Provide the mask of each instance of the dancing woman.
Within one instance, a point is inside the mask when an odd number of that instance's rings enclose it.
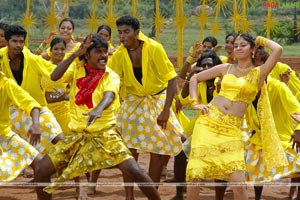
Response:
[[[200,116],[196,122],[191,143],[191,149],[187,169],[187,181],[193,182],[197,182],[203,179],[227,178],[230,183],[242,183],[237,186],[233,187],[234,199],[247,199],[247,194],[245,184],[245,172],[244,149],[242,138],[241,127],[245,111],[247,107],[254,99],[258,91],[263,85],[266,78],[280,57],[282,52],[282,47],[274,41],[258,36],[255,41],[251,35],[245,34],[239,34],[234,41],[234,54],[238,64],[222,64],[194,75],[190,80],[190,95],[192,103],[192,107],[202,111],[203,115]],[[210,104],[206,105],[197,103],[198,82],[205,81],[216,77],[223,77],[221,88],[219,95],[213,98]],[[253,65],[252,56],[257,45],[266,46],[272,50],[272,53],[263,66],[256,67]],[[187,191],[187,199],[197,199],[199,194],[197,187],[188,186]],[[285,160],[284,154],[278,154],[279,159]]]

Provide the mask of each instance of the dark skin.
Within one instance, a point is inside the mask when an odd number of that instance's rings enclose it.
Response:
[[[38,108],[34,108],[31,112],[32,122],[32,124],[28,132],[30,135],[30,144],[34,146],[35,145],[40,142],[40,138],[41,130],[39,121],[40,111]]]
[[[29,130],[30,138],[30,144],[32,145],[36,145],[40,140],[40,134],[41,130],[40,126],[39,121],[40,110],[37,108],[33,108],[30,114],[32,118],[32,124]],[[35,169],[37,165],[43,157],[42,154],[39,153],[35,158],[31,164],[30,165],[31,168],[34,169]]]
[[[61,62],[53,72],[51,75],[52,80],[57,80],[62,77],[65,72],[74,59],[79,56],[84,55],[87,60],[85,61],[94,69],[100,69],[106,66],[105,64],[97,62],[99,59],[103,60],[107,60],[107,49],[102,47],[98,48],[94,48],[89,52],[86,51],[92,44],[92,37],[93,36],[89,35],[85,43],[75,52],[67,59]],[[144,182],[151,183],[152,181],[149,176],[143,173],[136,161],[132,158],[125,161],[115,166],[120,169],[123,174],[124,180],[132,180],[132,182]],[[113,102],[115,98],[115,93],[108,91],[104,93],[103,97],[98,105],[88,113],[84,113],[82,114],[88,116],[87,118],[86,125],[87,127],[93,123],[102,116],[102,112]],[[50,182],[50,178],[53,173],[55,173],[55,169],[51,160],[47,154],[36,168],[35,173],[35,180],[38,182]],[[160,199],[159,195],[155,187],[151,186],[147,186],[145,187],[139,186],[142,191],[149,199],[158,200]],[[38,195],[38,199],[43,200],[51,199],[53,195],[44,192],[42,187],[37,187],[36,190]],[[134,199],[133,194],[128,192],[128,188],[124,188],[126,189],[126,199]]]
[[[130,26],[126,25],[122,25],[117,27],[120,40],[127,49],[133,67],[142,67],[142,53],[143,41],[138,39],[139,30],[135,30]],[[166,129],[168,121],[170,114],[171,105],[177,90],[177,80],[178,79],[174,78],[168,81],[166,100],[165,101],[164,107],[157,119],[157,123],[163,128],[161,129]],[[161,174],[163,167],[163,163],[165,155],[162,155],[151,153],[150,154],[149,175],[154,182],[160,182]],[[129,149],[136,160],[138,159],[138,154],[136,149]],[[130,188],[132,195],[133,193],[133,187]],[[127,182],[131,182],[133,180],[127,180],[123,179]]]
[[[11,69],[16,71],[19,70],[22,57],[22,51],[25,44],[25,37],[22,35],[12,35],[7,44],[8,44],[8,54],[10,62],[10,67]],[[35,124],[33,123],[34,126],[32,130],[29,130],[29,134],[31,134],[30,140],[30,144],[35,144],[40,141],[40,135],[35,134]],[[62,133],[58,135],[51,141],[54,145],[55,144],[63,137],[63,133]]]
[[[185,180],[186,168],[187,162],[187,158],[183,150],[180,154],[175,157],[174,168],[174,174],[175,182],[184,182]],[[184,187],[182,186],[176,186],[176,195],[170,200],[183,200],[184,196],[183,195],[184,191]],[[207,97],[207,101],[208,103],[210,98],[211,100],[213,96],[214,86],[214,82],[213,80],[211,81],[206,81],[207,87],[208,96]],[[208,63],[200,63],[203,64],[203,67],[197,66],[194,67],[192,73],[191,72],[187,78],[188,81],[191,77],[191,76],[204,70],[208,69],[208,65],[205,65]],[[185,82],[181,92],[182,97],[185,98],[190,95],[189,94],[189,82]],[[182,106],[182,105],[180,100],[176,101],[176,112],[179,112]]]

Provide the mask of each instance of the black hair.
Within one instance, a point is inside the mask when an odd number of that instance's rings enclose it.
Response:
[[[101,35],[97,34],[92,34],[91,37],[92,35],[92,40],[93,44],[88,48],[86,52],[89,53],[92,49],[97,48],[102,48],[102,47],[106,49],[107,51],[108,49],[108,43]],[[83,55],[79,57],[80,60],[84,59],[86,60],[84,56],[85,55]],[[86,37],[83,42],[84,43],[86,42],[87,38],[88,37]]]
[[[235,42],[236,39],[241,37],[248,42],[249,42],[251,48],[254,48],[255,46],[255,40],[250,34],[246,33],[242,33],[240,34],[239,34],[235,37],[233,42]]]
[[[258,52],[259,52],[260,49],[263,54],[263,56],[261,56],[261,60],[260,61],[264,63],[265,63],[269,56],[269,53],[264,50],[266,49],[262,46],[258,46],[255,52],[254,59],[254,60],[258,58],[256,57]]]
[[[99,26],[96,33],[100,33],[98,32],[101,31],[103,29],[107,31],[108,31],[110,37],[111,35],[111,28],[107,25],[104,24],[104,25]]]
[[[137,18],[134,17],[130,15],[126,15],[121,17],[116,21],[116,25],[118,26],[127,25],[132,27],[134,31],[140,29],[140,24]]]
[[[8,42],[10,40],[13,35],[23,36],[25,40],[26,38],[27,32],[22,26],[16,25],[8,25],[5,31],[5,38]]]
[[[222,64],[222,62],[219,57],[214,50],[209,49],[203,53],[200,57],[201,58],[198,58],[196,65],[198,67],[202,66],[201,65],[202,60],[206,58],[212,58],[213,62],[213,66],[215,66],[221,64]]]
[[[63,43],[66,48],[66,42],[62,39],[64,38],[58,37],[54,38],[53,38],[50,44],[50,49],[51,51],[54,45],[59,43]]]
[[[218,42],[216,38],[212,36],[207,36],[209,37],[204,38],[202,42],[202,44],[205,42],[210,42],[214,48],[218,43]]]
[[[238,34],[234,32],[233,32],[231,33],[230,33],[225,36],[225,41],[228,37],[232,36],[234,39]]]
[[[70,22],[72,25],[73,31],[75,29],[75,25],[73,21],[70,17],[68,17],[63,19],[62,19],[59,25],[59,29],[60,28],[63,22]]]

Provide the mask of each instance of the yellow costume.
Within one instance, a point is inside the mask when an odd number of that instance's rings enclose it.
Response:
[[[103,97],[104,92],[109,91],[115,93],[115,98],[111,105],[104,110],[101,117],[97,119],[94,123],[87,127],[86,128],[86,123],[88,116],[84,116],[83,113],[89,113],[93,108],[89,109],[86,105],[79,105],[75,104],[75,96],[79,90],[76,85],[77,79],[86,76],[84,65],[84,63],[77,60],[78,61],[74,61],[62,78],[62,81],[66,83],[70,83],[70,109],[71,119],[69,125],[70,133],[66,134],[62,140],[57,143],[54,147],[50,149],[48,154],[56,169],[58,176],[57,180],[49,186],[43,189],[49,193],[52,193],[56,188],[56,183],[61,183],[85,173],[99,169],[112,167],[128,159],[132,158],[130,151],[126,146],[121,137],[115,128],[116,120],[115,114],[120,105],[119,102],[118,96],[120,80],[118,75],[109,68],[107,66],[105,72],[97,87],[92,95],[92,99],[94,107],[99,104]]]
[[[279,62],[277,62],[277,63],[273,69],[270,74],[271,77],[276,79],[280,81],[281,81],[280,76],[280,74],[282,74],[288,70],[291,70],[289,82],[288,80],[288,86],[289,88],[296,97],[299,102],[300,102],[300,81],[296,74],[297,73],[293,70],[286,64]]]
[[[108,66],[110,66],[116,73],[120,75],[126,95],[117,116],[118,122],[117,126],[125,142],[129,148],[131,148],[158,154],[171,155],[176,155],[182,150],[182,146],[180,136],[183,132],[183,130],[171,108],[169,119],[166,129],[162,129],[157,123],[157,118],[163,109],[166,98],[165,88],[166,89],[169,81],[177,76],[173,66],[162,46],[162,45],[140,33],[138,39],[143,41],[142,56],[142,85],[135,77],[133,71],[133,67],[126,48],[125,48],[122,43],[109,60]]]
[[[188,138],[186,140],[183,144],[183,148],[184,152],[188,158],[188,156],[191,148],[191,142],[193,130],[196,122],[198,118],[201,114],[201,112],[198,112],[197,116],[190,120],[190,122],[185,130],[185,133]],[[198,98],[198,102],[202,104],[208,104],[207,93],[207,83],[205,82],[200,82],[198,85],[198,92],[197,94]],[[182,104],[188,106],[190,106],[190,96],[183,98],[181,94],[180,94],[179,98]],[[216,96],[216,89],[214,92],[214,96]]]
[[[22,82],[20,86],[32,96],[39,104],[43,106],[41,110],[40,116],[41,134],[41,138],[40,143],[35,146],[38,151],[42,152],[48,145],[58,134],[62,133],[62,131],[54,116],[53,115],[46,106],[47,105],[44,92],[41,88],[40,84],[42,76],[50,77],[50,72],[56,67],[53,64],[43,59],[42,57],[32,54],[28,48],[24,47],[22,51],[24,58],[23,78]],[[26,115],[25,111],[15,106],[11,106],[11,118],[12,122],[11,124],[12,130],[28,141],[29,140],[28,133],[27,133],[31,122],[31,118],[27,115]],[[16,81],[13,74],[9,64],[8,47],[0,48],[0,69],[4,72],[6,76]]]
[[[51,110],[62,129],[64,133],[69,133],[68,124],[70,120],[70,113],[69,108],[70,110],[70,105],[68,100],[64,100],[64,101],[55,102],[51,103],[48,103],[47,107]],[[55,89],[64,89],[66,93],[67,89],[67,84],[58,82],[51,81],[50,77],[43,76],[41,80],[41,85],[43,89],[47,92],[55,92]],[[81,43],[76,43],[76,44],[73,49],[65,54],[64,59],[66,59],[67,58],[79,48]],[[47,51],[51,58],[51,53],[49,48],[49,52]]]
[[[243,118],[223,113],[218,107],[211,103],[210,106],[208,115],[200,115],[196,121],[192,137],[191,146],[187,168],[186,176],[187,182],[196,179],[227,178],[232,173],[238,171],[245,171],[244,150],[244,145],[242,141],[242,133],[241,129]],[[240,77],[228,73],[223,76],[221,88],[219,95],[224,97],[232,101],[240,101],[249,104],[253,101],[258,90],[258,85],[260,77],[260,68],[254,68],[246,76]]]
[[[219,56],[219,57],[222,62],[223,63],[227,63],[228,61],[228,57],[226,56]]]
[[[0,183],[4,183],[10,181],[14,179],[19,175],[21,171],[29,166],[38,154],[37,150],[11,130],[10,125],[10,118],[9,107],[12,102],[26,111],[29,116],[33,108],[41,108],[41,106],[26,92],[17,85],[13,80],[6,78],[4,74],[0,71],[0,114],[1,112],[0,119]]]
[[[246,161],[248,173],[248,180],[252,182],[270,181],[277,180],[283,177],[289,176],[300,171],[300,165],[298,161],[300,159],[300,155],[296,153],[294,149],[292,149],[292,142],[290,142],[291,136],[295,130],[300,130],[300,124],[298,124],[294,127],[295,123],[290,116],[289,114],[300,113],[300,104],[285,84],[273,78],[269,77],[267,81],[267,89],[270,103],[277,132],[282,146],[285,151],[286,157],[289,165],[280,167],[273,167],[269,169],[266,168],[263,158],[263,147],[259,120],[257,117],[257,113],[252,104],[246,112],[247,120],[249,125],[256,133],[249,139],[249,143],[246,146]],[[274,148],[274,144],[270,144],[272,149]],[[265,142],[269,143],[272,141],[268,140]]]

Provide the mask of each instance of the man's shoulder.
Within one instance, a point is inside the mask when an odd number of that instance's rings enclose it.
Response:
[[[113,70],[109,67],[107,65],[106,68],[106,72],[109,74],[107,75],[113,78],[120,78],[118,74]]]

